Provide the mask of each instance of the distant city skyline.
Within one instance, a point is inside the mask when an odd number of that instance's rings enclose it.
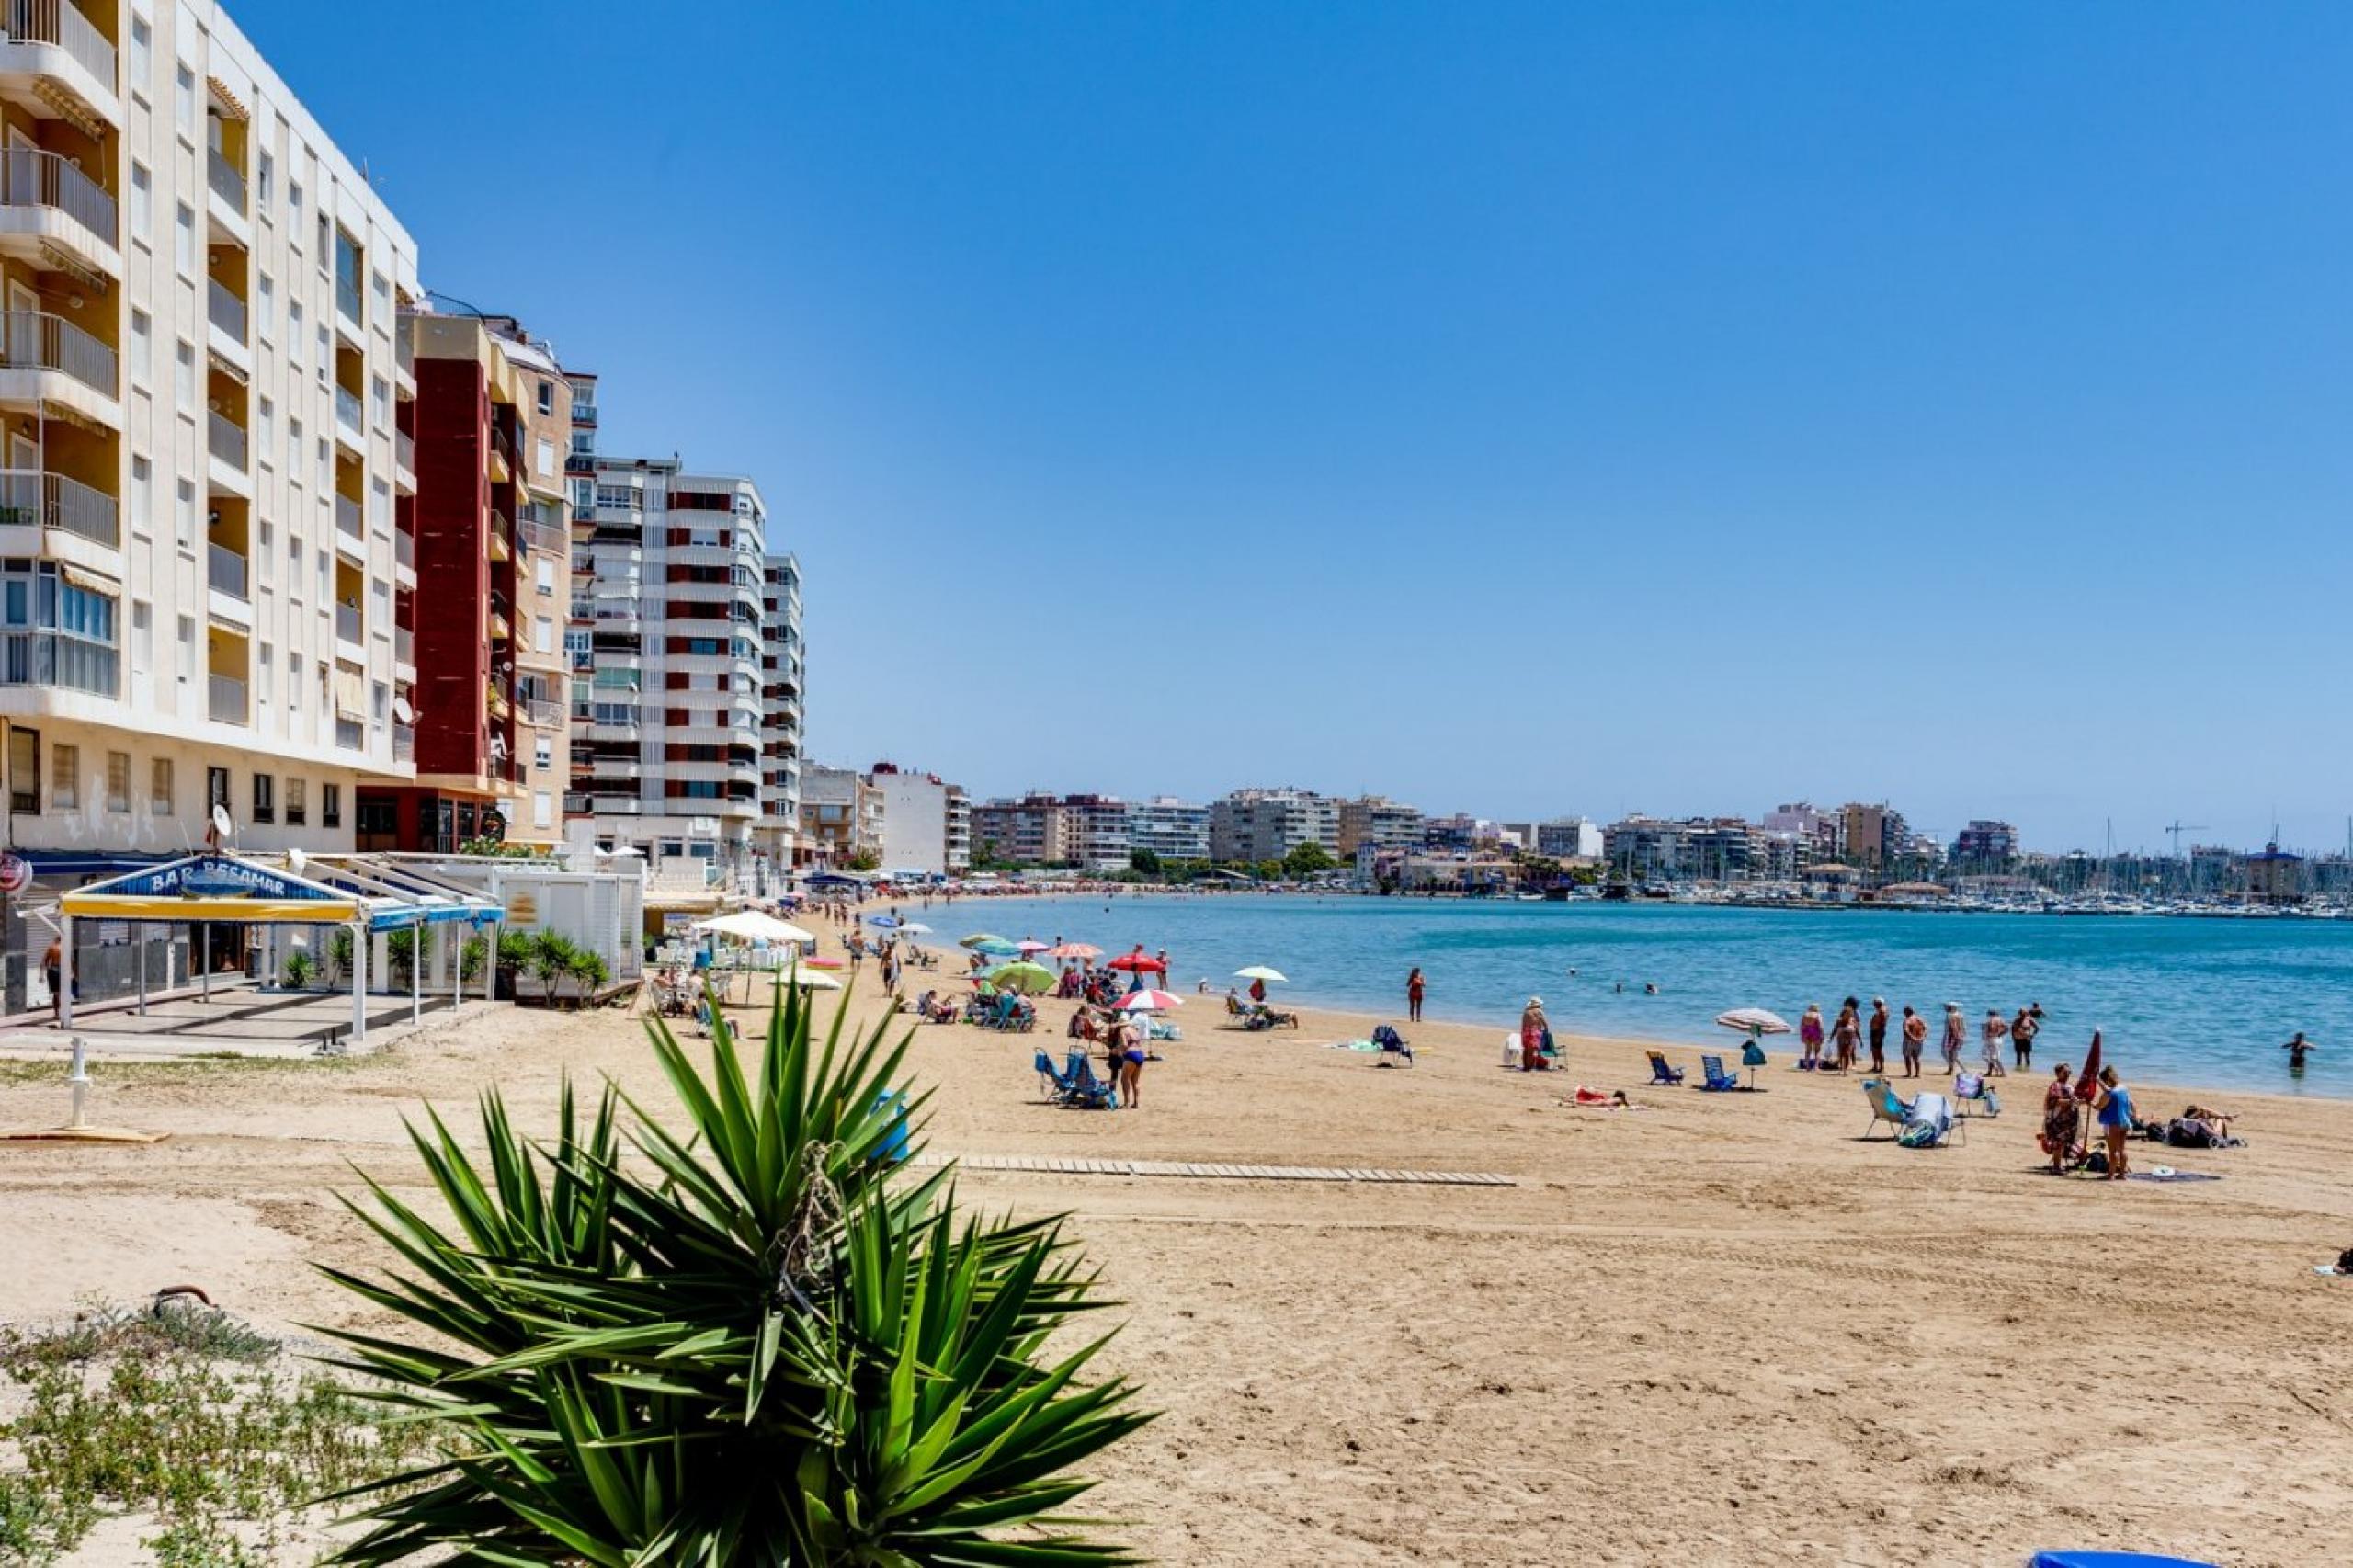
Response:
[[[526,4],[464,11],[465,48],[430,24],[379,29],[372,70],[349,70],[341,32],[293,0],[242,0],[236,15],[416,234],[429,286],[532,324],[607,374],[612,449],[692,452],[713,472],[756,472],[809,578],[808,745],[835,760],[908,752],[994,794],[1038,781],[1206,796],[1242,779],[1290,778],[1501,813],[1761,811],[1782,797],[1883,797],[1943,833],[1979,814],[2016,821],[2036,847],[2160,846],[2177,817],[2233,843],[2342,844],[2353,746],[2320,703],[2353,658],[2353,627],[2309,589],[2353,580],[2353,324],[2342,308],[2353,204],[2330,199],[2353,145],[2353,12],[2340,6],[719,6],[664,14],[665,50],[722,68],[654,116],[574,114],[551,145],[540,85],[609,81],[611,40],[643,28],[642,6]],[[566,233],[517,222],[506,185],[443,177],[493,145],[549,145],[540,178],[659,197],[659,221]]]

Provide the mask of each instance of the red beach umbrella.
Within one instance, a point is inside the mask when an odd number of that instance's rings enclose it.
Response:
[[[2100,1087],[2097,1082],[2102,1045],[2101,1033],[2096,1030],[2074,1090],[2075,1098],[2088,1105],[2097,1098]]]
[[[1165,972],[1166,966],[1164,962],[1144,953],[1140,944],[1133,951],[1109,961],[1108,967],[1116,971],[1131,972]]]

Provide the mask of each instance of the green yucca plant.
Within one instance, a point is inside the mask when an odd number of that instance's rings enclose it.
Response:
[[[754,1079],[724,1022],[715,1024],[707,1077],[659,1019],[648,1020],[654,1050],[685,1108],[672,1128],[608,1085],[585,1122],[566,1084],[552,1144],[536,1147],[515,1131],[494,1091],[480,1106],[486,1162],[469,1156],[438,1116],[410,1135],[452,1220],[440,1226],[364,1175],[375,1206],[350,1205],[405,1265],[380,1280],[327,1268],[335,1281],[428,1332],[411,1339],[329,1331],[350,1350],[337,1364],[379,1381],[377,1397],[444,1433],[440,1460],[365,1489],[369,1528],[334,1560],[382,1564],[429,1552],[494,1563],[873,1565],[877,1568],[1095,1568],[1140,1561],[1061,1512],[1093,1483],[1069,1471],[1146,1422],[1124,1381],[1082,1381],[1100,1337],[1050,1357],[1049,1336],[1103,1302],[1054,1221],[960,1220],[947,1174],[902,1166],[921,1106],[893,1089],[911,1035],[890,1046],[887,1021],[845,1043],[841,1016],[813,1042],[810,1007],[794,987],[780,987]]]

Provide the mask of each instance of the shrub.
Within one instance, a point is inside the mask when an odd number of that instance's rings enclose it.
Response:
[[[318,976],[319,967],[316,959],[305,949],[295,949],[287,956],[283,967],[283,980],[286,987],[297,990],[307,989]]]
[[[445,1550],[505,1563],[742,1562],[945,1568],[950,1564],[1110,1565],[1138,1561],[1060,1514],[1093,1483],[1067,1471],[1143,1423],[1124,1381],[1082,1381],[1101,1338],[1048,1358],[1048,1338],[1103,1303],[1054,1221],[960,1218],[946,1171],[892,1176],[921,1108],[892,1090],[912,1036],[887,1046],[887,1023],[846,1042],[841,1019],[813,1046],[808,1006],[789,987],[776,1004],[752,1078],[724,1021],[714,1026],[710,1074],[699,1074],[661,1020],[647,1021],[654,1051],[686,1110],[668,1127],[609,1085],[585,1123],[566,1085],[550,1146],[518,1136],[494,1091],[479,1107],[486,1166],[436,1116],[411,1138],[452,1218],[436,1224],[373,1180],[363,1217],[401,1261],[382,1280],[329,1270],[332,1278],[416,1326],[406,1338],[340,1333],[348,1368],[389,1382],[385,1399],[445,1433],[445,1457],[400,1478],[406,1490],[374,1502],[339,1562],[375,1564]]]

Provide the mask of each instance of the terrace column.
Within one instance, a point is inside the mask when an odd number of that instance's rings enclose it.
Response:
[[[353,983],[353,1019],[350,1041],[355,1045],[364,1044],[366,1034],[366,1006],[367,978],[370,935],[365,915],[352,924]]]
[[[425,941],[427,928],[421,918],[413,927],[412,969],[412,1026],[421,1021],[422,972],[426,957]]]
[[[60,995],[57,1014],[61,1029],[70,1029],[73,1026],[73,1003],[74,963],[74,921],[72,915],[63,915],[60,949]]]

